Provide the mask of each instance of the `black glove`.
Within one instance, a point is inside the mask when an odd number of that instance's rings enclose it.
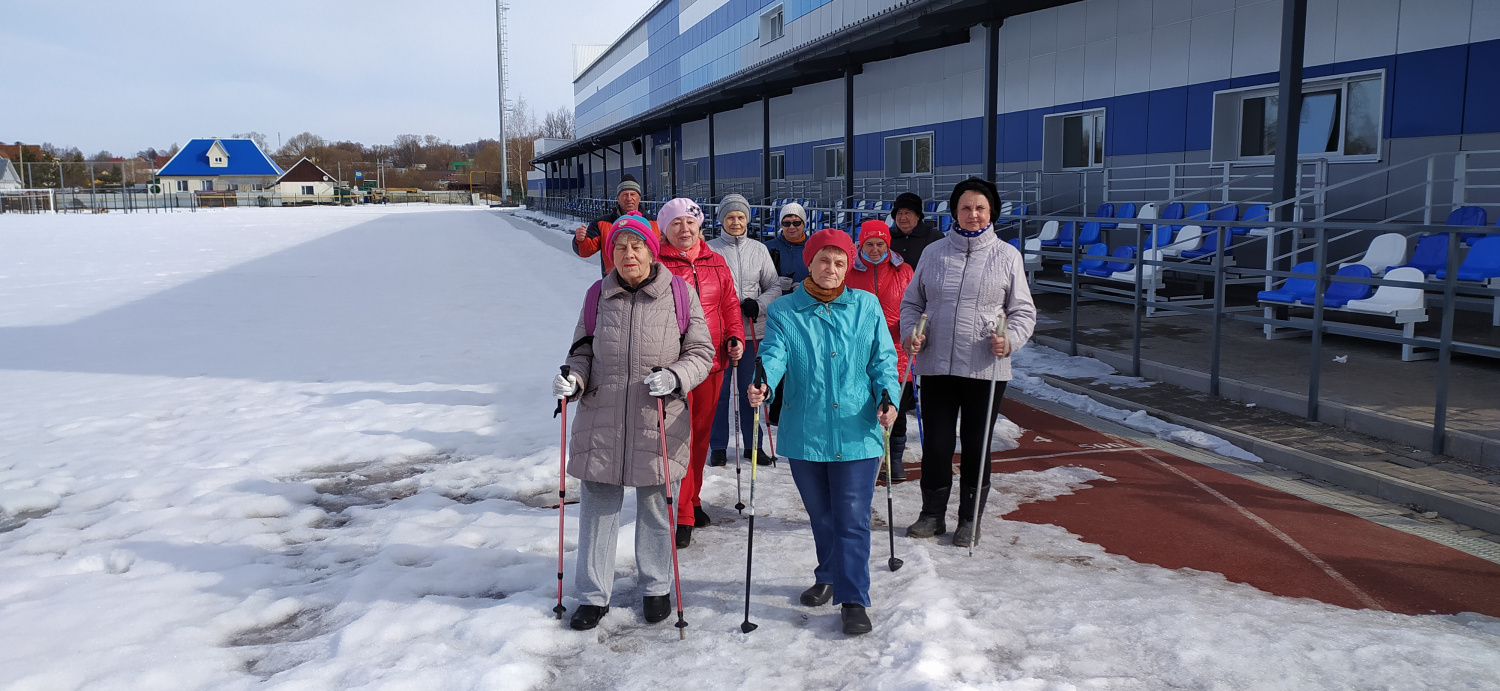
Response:
[[[761,312],[757,301],[753,299],[747,298],[742,300],[740,306],[743,318],[748,321],[752,322],[756,320]]]

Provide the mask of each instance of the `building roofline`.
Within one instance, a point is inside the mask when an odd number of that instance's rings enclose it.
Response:
[[[627,39],[636,29],[646,24],[652,15],[673,0],[658,0],[639,18],[633,23],[613,41],[609,44],[607,49],[603,52],[581,73],[573,79],[571,83],[576,84],[588,74],[607,57],[613,53],[623,41]]]

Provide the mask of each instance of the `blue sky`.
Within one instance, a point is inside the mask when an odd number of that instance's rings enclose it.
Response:
[[[118,155],[204,136],[223,136],[252,130],[283,139],[306,130],[327,138],[385,144],[401,133],[431,134],[459,143],[495,136],[498,128],[493,0],[446,0],[424,3],[365,0],[356,3],[268,0],[248,5],[170,0],[146,3],[3,0],[5,20],[0,23],[0,72],[5,105],[0,111],[0,141],[76,146],[90,154],[105,148]],[[572,44],[612,42],[653,4],[652,0],[510,0],[510,90],[524,95],[537,112],[572,104]]]

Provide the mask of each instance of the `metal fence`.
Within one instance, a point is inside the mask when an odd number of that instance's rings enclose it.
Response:
[[[345,194],[321,195],[285,195],[267,191],[237,192],[154,193],[141,188],[101,190],[77,189],[42,189],[0,190],[0,213],[86,213],[125,212],[154,213],[219,208],[423,203],[472,205],[481,203],[475,194],[459,191],[409,191],[403,190],[355,191]]]

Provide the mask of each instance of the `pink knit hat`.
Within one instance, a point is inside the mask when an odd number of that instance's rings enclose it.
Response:
[[[641,238],[651,252],[653,259],[659,255],[660,241],[659,235],[645,218],[634,214],[627,214],[619,217],[612,225],[607,240],[606,252],[611,250],[619,234],[623,232],[631,233]]]
[[[693,217],[701,225],[704,219],[704,214],[699,205],[691,199],[685,198],[674,198],[663,205],[658,215],[658,222],[661,228],[665,228],[674,220],[679,217]]]

